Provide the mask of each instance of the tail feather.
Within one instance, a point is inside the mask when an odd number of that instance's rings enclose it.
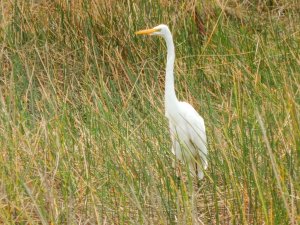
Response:
[[[198,161],[201,161],[201,168],[198,164],[198,163],[196,164],[197,168],[197,175],[199,180],[201,180],[205,177],[204,176],[203,170],[206,170],[208,167],[208,162],[206,157],[204,158],[203,156],[202,159]]]
[[[203,174],[202,170],[199,170],[197,175],[199,180],[202,180],[204,177],[204,172]]]

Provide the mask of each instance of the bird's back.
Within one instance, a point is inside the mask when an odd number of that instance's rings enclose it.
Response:
[[[171,135],[173,135],[172,142],[173,140],[173,145],[177,145],[177,148],[180,148],[180,151],[182,151],[181,147],[179,147],[178,138],[185,145],[190,148],[191,151],[194,155],[194,157],[198,155],[201,158],[204,165],[203,166],[205,169],[207,166],[207,162],[206,158],[207,152],[207,144],[205,128],[204,120],[190,104],[186,102],[178,102],[177,109],[172,112],[168,112],[167,115],[170,125]]]

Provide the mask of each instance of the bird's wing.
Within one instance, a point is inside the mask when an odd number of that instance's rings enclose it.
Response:
[[[203,163],[203,166],[206,170],[207,164],[207,152],[208,154],[207,147],[207,140],[205,128],[205,124],[203,119],[192,106],[188,103],[184,102],[180,102],[179,107],[180,105],[180,112],[183,118],[186,122],[186,126],[185,128],[189,137],[189,138],[192,143],[199,151],[199,153]]]

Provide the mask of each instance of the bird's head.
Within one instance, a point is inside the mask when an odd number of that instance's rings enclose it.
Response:
[[[148,35],[156,35],[160,36],[165,37],[170,34],[170,31],[167,25],[163,24],[159,25],[151,29],[150,29],[141,30],[134,33],[137,35],[145,34]]]

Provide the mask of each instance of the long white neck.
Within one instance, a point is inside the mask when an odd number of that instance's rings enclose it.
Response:
[[[168,32],[164,37],[167,47],[167,58],[166,71],[165,90],[165,108],[166,112],[170,111],[175,105],[175,108],[178,101],[175,93],[174,82],[174,68],[175,54],[175,50],[172,36],[171,32]]]

